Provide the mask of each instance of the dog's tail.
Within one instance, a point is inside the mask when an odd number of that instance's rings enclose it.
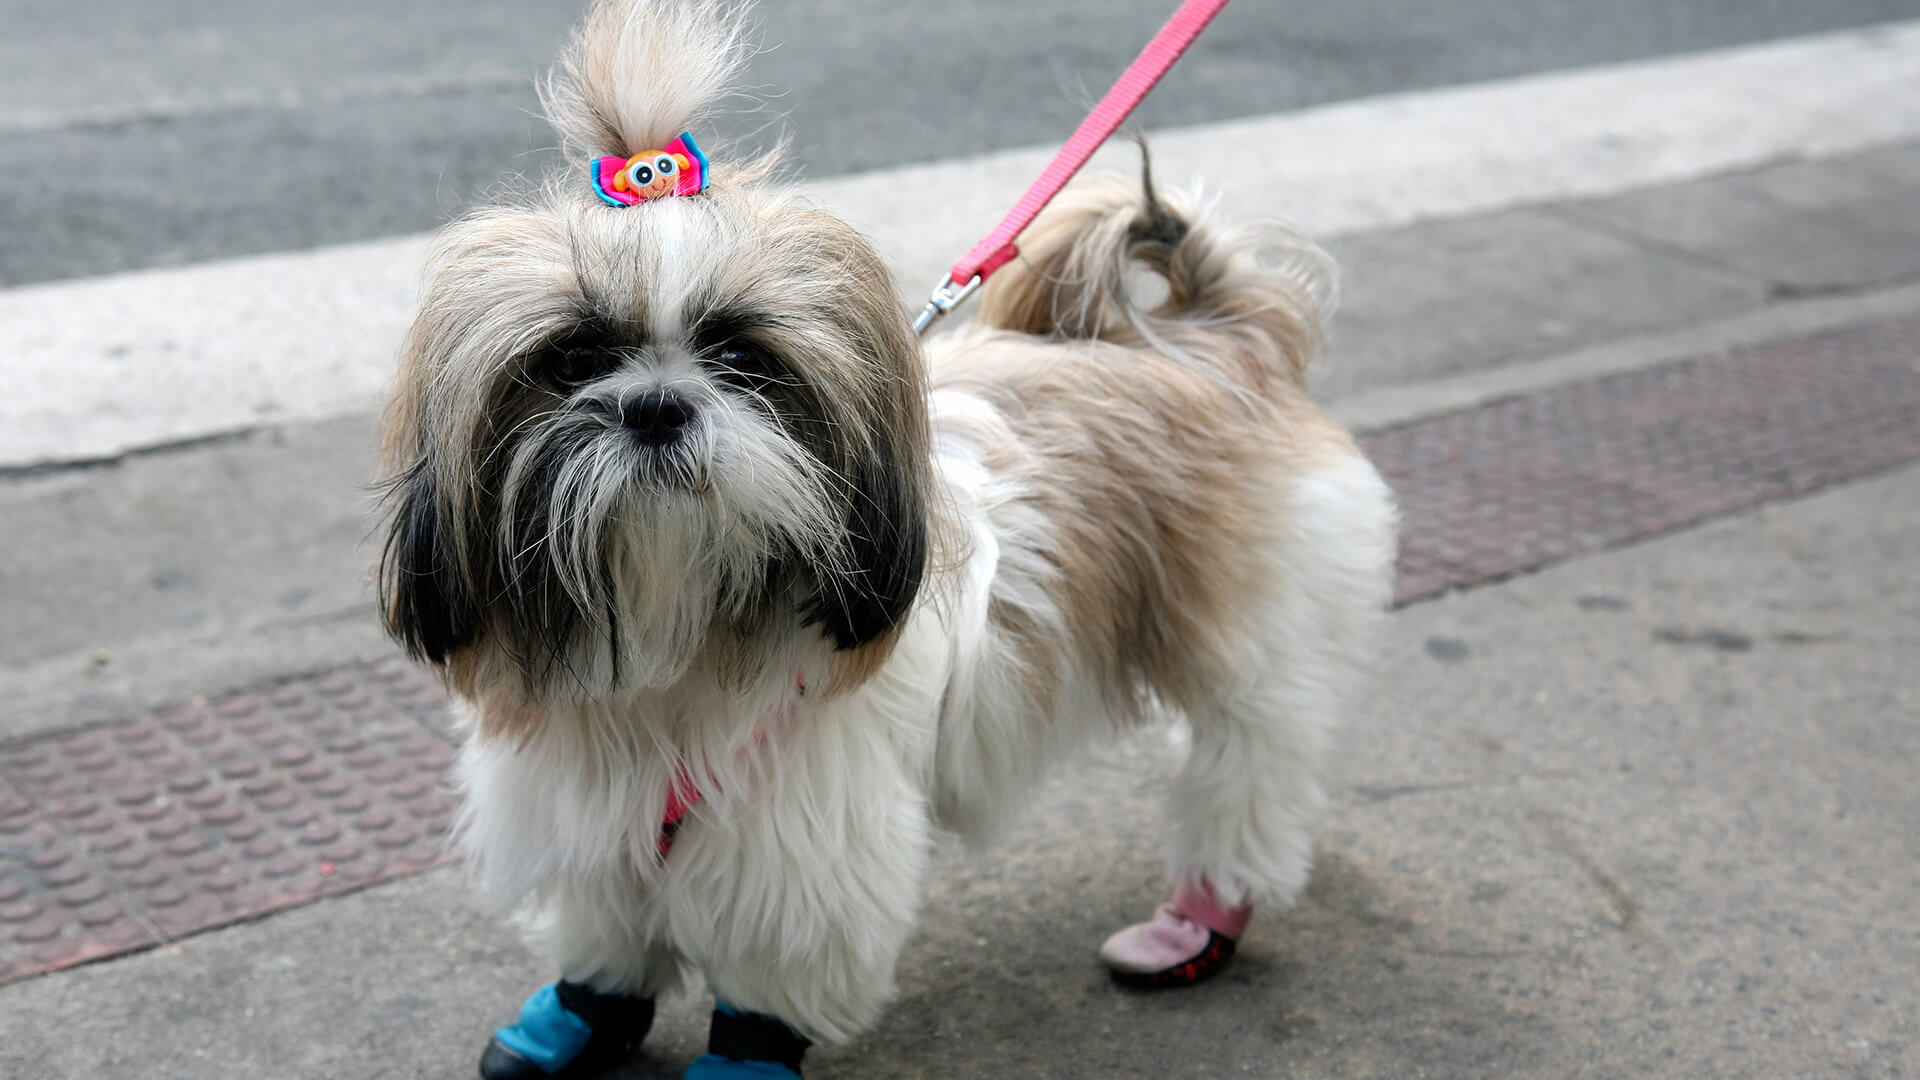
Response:
[[[1138,185],[1116,177],[1095,177],[1072,184],[1020,235],[1020,257],[1001,270],[982,291],[980,319],[988,325],[1060,340],[1093,339],[1154,348],[1176,359],[1226,376],[1250,390],[1276,374],[1298,384],[1323,345],[1323,328],[1337,301],[1337,279],[1331,259],[1314,244],[1279,226],[1243,231],[1217,224],[1195,195],[1157,192],[1143,144],[1142,180]]]

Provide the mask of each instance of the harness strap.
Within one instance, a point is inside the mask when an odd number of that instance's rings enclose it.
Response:
[[[659,857],[664,860],[670,855],[675,837],[683,820],[701,800],[700,792],[689,769],[682,765],[669,788],[657,840],[657,849]]]
[[[693,773],[687,765],[681,765],[668,789],[656,842],[658,856],[664,862],[670,855],[676,835],[683,821],[700,802],[702,797]],[[797,671],[793,674],[796,693],[804,698],[808,690],[804,673]],[[753,743],[757,745],[767,736],[763,730],[755,733]]]

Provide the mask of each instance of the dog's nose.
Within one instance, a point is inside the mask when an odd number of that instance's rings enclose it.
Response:
[[[623,404],[622,421],[641,443],[651,446],[663,446],[678,440],[692,419],[692,411],[679,395],[667,390],[656,390],[637,396]]]

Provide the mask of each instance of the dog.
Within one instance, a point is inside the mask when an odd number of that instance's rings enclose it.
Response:
[[[809,1043],[847,1041],[874,1023],[889,995],[938,831],[987,840],[1063,755],[1169,712],[1191,728],[1191,752],[1168,800],[1170,902],[1099,949],[1122,982],[1183,986],[1220,970],[1257,903],[1284,908],[1306,883],[1331,740],[1389,597],[1397,520],[1390,491],[1344,430],[1309,402],[1305,381],[1333,301],[1331,264],[1305,240],[1221,226],[1195,199],[1113,179],[1072,187],[1021,236],[1021,256],[981,290],[977,320],[921,347],[880,255],[855,229],[797,194],[771,157],[708,162],[696,139],[750,55],[746,14],[711,0],[600,0],[543,89],[569,164],[536,188],[465,216],[437,235],[387,413],[382,455],[387,497],[379,581],[385,627],[414,656],[443,670],[463,732],[457,837],[482,893],[510,910],[557,975],[485,1044],[484,1078],[579,1075],[615,1062],[647,1033],[655,1000],[698,971],[717,999],[708,1049],[688,1078],[798,1076]],[[671,192],[645,166],[671,144],[701,155],[697,192],[684,154]]]

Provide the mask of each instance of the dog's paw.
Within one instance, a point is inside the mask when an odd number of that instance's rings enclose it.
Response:
[[[695,1061],[683,1075],[683,1080],[799,1080],[801,1062],[811,1042],[774,1016],[743,1011],[723,1001],[717,1001],[711,1020],[708,1053]]]
[[[683,1075],[683,1080],[800,1080],[799,1073],[778,1062],[731,1059],[709,1054],[694,1061]]]
[[[1203,883],[1177,888],[1173,901],[1158,908],[1150,921],[1130,926],[1111,936],[1100,948],[1100,957],[1122,984],[1143,988],[1170,988],[1195,984],[1218,974],[1233,956],[1239,934],[1245,930],[1252,913],[1251,905],[1228,907],[1222,904],[1211,888]]]
[[[551,1076],[548,1071],[511,1049],[497,1035],[490,1039],[479,1063],[479,1075],[482,1080],[531,1080]]]
[[[1162,906],[1153,920],[1126,928],[1110,937],[1102,946],[1099,954],[1117,981],[1125,985],[1145,989],[1175,988],[1205,981],[1224,968],[1236,949],[1234,939],[1171,912],[1170,907]]]
[[[654,1019],[653,999],[601,993],[583,985],[562,981],[538,989],[523,1006],[518,1021],[495,1031],[478,1063],[481,1080],[546,1080],[555,1076],[580,1075],[603,1068],[631,1050],[644,1038]]]

